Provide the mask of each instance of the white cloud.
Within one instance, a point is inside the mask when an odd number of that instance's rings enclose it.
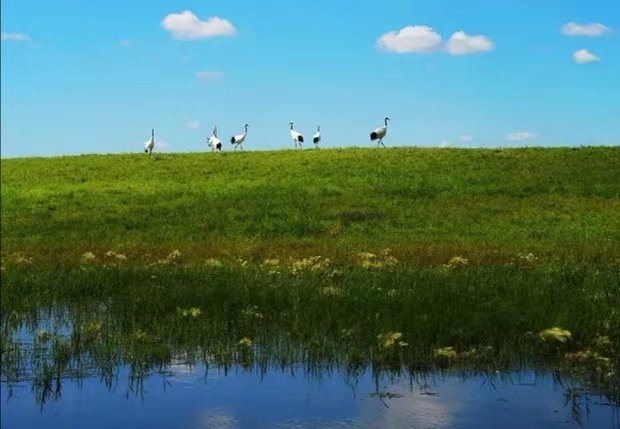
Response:
[[[568,36],[586,36],[593,37],[600,36],[611,31],[610,28],[600,23],[579,24],[575,22],[569,22],[561,28],[561,34]]]
[[[236,34],[237,30],[230,22],[225,19],[218,17],[210,17],[202,22],[192,11],[186,10],[179,13],[173,13],[168,15],[163,19],[161,24],[164,29],[170,32],[175,39],[182,40],[192,40],[220,36],[231,36]]]
[[[407,26],[398,31],[393,31],[382,34],[377,41],[378,46],[384,50],[399,53],[419,53],[432,52],[440,48],[441,44],[441,36],[428,26],[422,26],[417,25],[413,26]]]
[[[200,80],[211,81],[215,81],[220,79],[223,75],[223,73],[219,71],[211,70],[204,70],[196,73],[196,77]]]
[[[589,51],[585,49],[582,49],[577,51],[573,54],[573,58],[576,63],[581,63],[579,64],[600,61],[600,58]]]
[[[459,137],[459,140],[462,142],[469,142],[473,141],[473,136],[469,135],[463,135]]]
[[[452,144],[450,142],[446,140],[442,140],[439,144],[439,147],[444,148],[448,147]]]
[[[377,45],[382,49],[389,52],[402,53],[430,53],[443,49],[453,55],[462,55],[491,50],[494,49],[494,44],[489,38],[483,35],[468,35],[462,31],[455,32],[445,44],[443,44],[441,35],[434,31],[431,27],[419,25],[407,26],[398,31],[393,31],[382,34],[377,41]]]
[[[494,44],[488,37],[481,35],[468,35],[463,31],[459,31],[452,34],[452,35],[446,44],[446,50],[453,55],[462,55],[486,51],[494,49]]]
[[[201,126],[200,122],[196,121],[197,120],[194,120],[190,121],[185,124],[186,128],[193,130],[197,130],[202,127]]]
[[[132,46],[137,44],[137,42],[129,39],[122,39],[118,41],[118,44],[121,46]]]
[[[505,139],[511,141],[519,141],[530,140],[538,138],[538,135],[534,133],[530,132],[516,132],[506,136]]]
[[[18,42],[28,42],[31,40],[30,37],[25,34],[21,33],[1,33],[0,36],[1,41]]]

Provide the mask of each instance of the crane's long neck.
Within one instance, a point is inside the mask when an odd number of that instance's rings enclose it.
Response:
[[[384,120],[385,127],[387,128],[388,124],[388,120],[386,117]]]
[[[154,138],[154,129],[152,129],[151,139],[153,140]]]
[[[290,129],[293,130],[293,122],[291,122],[290,125]]]

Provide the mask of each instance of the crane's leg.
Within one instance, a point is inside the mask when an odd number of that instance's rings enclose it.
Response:
[[[382,140],[382,138],[380,141],[382,146],[385,148],[385,146]]]

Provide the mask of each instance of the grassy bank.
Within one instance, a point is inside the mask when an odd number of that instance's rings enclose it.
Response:
[[[620,331],[620,148],[475,150],[398,148],[383,150],[348,149],[268,152],[90,156],[2,160],[2,279],[1,324],[2,378],[13,382],[28,378],[46,389],[52,379],[98,374],[107,379],[124,364],[139,378],[177,361],[254,368],[305,366],[312,372],[335,366],[353,374],[369,367],[381,371],[430,371],[440,368],[492,371],[498,368],[543,368],[577,376],[589,388],[604,392],[617,404]]]
[[[207,258],[238,258],[261,262],[268,258],[303,257],[319,255],[350,264],[361,250],[378,253],[388,247],[401,262],[415,264],[441,264],[460,254],[472,263],[504,263],[528,253],[547,260],[558,259],[589,263],[615,262],[620,252],[620,147],[482,150],[397,148],[382,150],[355,149],[230,153],[156,154],[150,158],[142,154],[15,159],[2,159],[2,261],[31,257],[35,264],[77,263],[85,252],[100,254],[112,250],[142,263],[160,259],[177,249],[190,261],[203,261]]]

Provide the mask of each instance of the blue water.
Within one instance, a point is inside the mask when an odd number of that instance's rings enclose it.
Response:
[[[552,377],[528,372],[501,374],[492,377],[435,374],[411,380],[407,377],[383,378],[376,383],[369,371],[349,381],[344,374],[337,372],[308,376],[300,368],[298,372],[271,370],[263,374],[238,368],[226,372],[198,365],[194,367],[179,364],[169,366],[164,373],[151,374],[130,389],[129,370],[121,368],[109,387],[98,377],[62,380],[60,395],[41,404],[37,402],[29,381],[22,382],[9,388],[4,382],[0,385],[2,404],[1,427],[8,429],[33,428],[62,429],[131,428],[167,429],[248,428],[300,429],[305,428],[473,428],[581,428],[620,429],[620,410],[607,404],[605,399],[593,395],[577,398],[575,407],[565,396],[566,389],[554,382]],[[370,395],[383,392],[383,397]]]

